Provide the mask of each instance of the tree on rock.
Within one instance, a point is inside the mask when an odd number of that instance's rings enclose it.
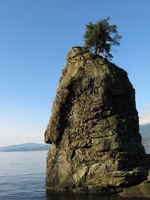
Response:
[[[109,17],[103,20],[102,19],[95,24],[94,24],[91,22],[90,21],[88,25],[86,25],[86,31],[84,35],[85,43],[85,47],[89,49],[91,51],[98,55],[101,53],[106,57],[113,58],[113,57],[110,52],[111,48],[112,45],[116,45],[118,46],[120,45],[119,41],[122,37],[122,36],[118,34],[117,27],[114,23],[114,25],[109,25],[108,21],[109,19]]]

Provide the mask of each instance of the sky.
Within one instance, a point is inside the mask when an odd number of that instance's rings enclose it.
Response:
[[[83,36],[86,29],[86,25],[90,22],[95,23],[101,19],[104,19],[110,16],[109,24],[116,24],[118,28],[118,32],[122,37],[119,47],[113,47],[111,52],[114,57],[111,62],[124,69],[128,74],[129,79],[136,91],[136,106],[139,113],[139,120],[140,124],[150,123],[150,0],[91,0],[12,0],[0,0],[0,147],[28,142],[44,143],[44,133],[50,118],[53,101],[55,96],[59,80],[66,62],[66,57],[72,46],[84,46],[84,40]]]

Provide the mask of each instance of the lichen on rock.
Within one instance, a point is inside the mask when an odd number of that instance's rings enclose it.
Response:
[[[147,179],[150,162],[141,143],[141,136],[139,132],[138,115],[135,103],[135,91],[127,76],[125,71],[107,60],[99,56],[94,56],[89,53],[83,54],[80,47],[73,47],[68,54],[66,66],[63,70],[59,83],[55,99],[53,103],[52,114],[49,123],[45,132],[45,142],[52,144],[49,152],[47,156],[46,183],[47,189],[80,192],[101,192],[105,189],[112,191],[122,191],[122,188],[138,184]]]

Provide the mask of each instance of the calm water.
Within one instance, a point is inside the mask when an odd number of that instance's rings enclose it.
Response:
[[[0,152],[0,199],[46,199],[45,184],[45,177],[46,159],[47,151],[40,151],[34,152]]]
[[[86,195],[64,194],[59,193],[61,194],[52,193],[46,194],[45,186],[46,160],[47,151],[39,151],[37,152],[5,152],[7,153],[0,152],[0,200],[19,200],[25,199],[46,200],[123,200],[126,198],[121,198],[114,196],[115,197],[110,196],[90,195]]]

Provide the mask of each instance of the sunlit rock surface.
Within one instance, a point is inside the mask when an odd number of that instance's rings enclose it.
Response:
[[[100,56],[94,56],[89,53],[83,54],[80,47],[73,47],[68,54],[66,65],[62,72],[62,76],[60,79],[55,99],[53,103],[52,114],[49,123],[45,132],[45,142],[51,144],[50,150],[47,156],[46,183],[46,189],[79,192],[118,192],[123,191],[123,188],[133,186],[139,184],[147,179],[150,162],[141,143],[141,136],[139,132],[138,115],[135,103],[135,91],[127,76],[127,73],[122,69],[116,66]]]

